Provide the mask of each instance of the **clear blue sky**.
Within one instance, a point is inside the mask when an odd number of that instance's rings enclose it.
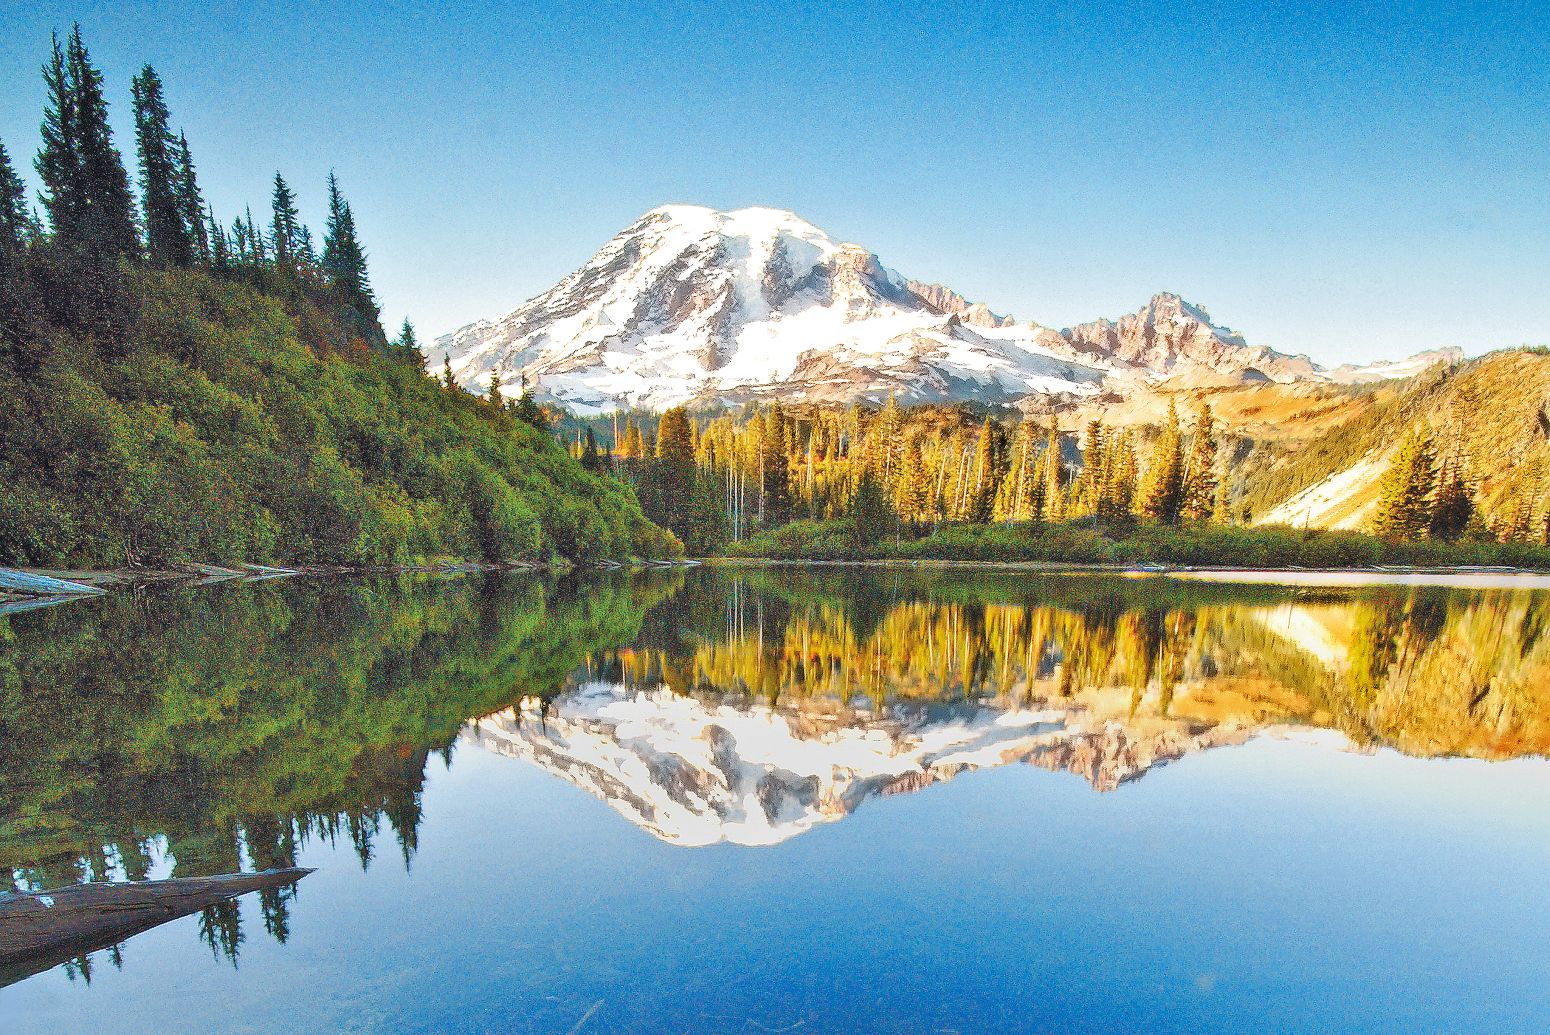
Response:
[[[957,4],[897,12],[881,4],[464,4],[448,14],[409,4],[163,3],[33,3],[0,9],[0,137],[23,166],[35,151],[48,32],[78,19],[109,81],[120,145],[129,153],[128,76],[147,60],[163,74],[175,120],[186,127],[206,192],[224,218],[265,203],[276,167],[302,192],[305,216],[320,225],[324,176],[335,168],[356,211],[389,322],[411,315],[424,338],[505,311],[565,275],[644,210],[666,202],[787,207],[914,278],[941,281],[999,310],[1054,326],[1133,310],[1156,290],[1176,290],[1257,341],[1333,363],[1453,344],[1475,351],[1550,338],[1550,5],[1356,4],[1128,5]]]

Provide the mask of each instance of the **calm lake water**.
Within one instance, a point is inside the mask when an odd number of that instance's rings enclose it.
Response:
[[[0,989],[0,1031],[941,1032],[1072,1031],[1547,1031],[1550,1021],[1550,593],[1499,589],[1285,587],[978,572],[707,568],[550,581],[523,577],[400,578],[344,583],[302,579],[125,594],[0,618],[0,861],[21,888],[298,865],[318,868],[296,886],[181,919]]]

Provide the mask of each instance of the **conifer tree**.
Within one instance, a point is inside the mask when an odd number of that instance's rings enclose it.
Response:
[[[1436,474],[1433,465],[1433,452],[1430,437],[1422,430],[1409,435],[1401,444],[1379,486],[1379,503],[1372,527],[1375,534],[1399,540],[1420,539],[1431,525],[1431,504]]]
[[[1064,468],[1062,460],[1058,428],[1052,418],[1048,431],[1043,459],[1042,495],[1042,514],[1036,515],[1048,521],[1058,521],[1064,519]]]
[[[230,244],[228,236],[224,229],[216,219],[212,208],[206,208],[207,224],[206,238],[209,243],[209,260],[212,267],[218,274],[228,272],[230,265]]]
[[[531,392],[527,375],[525,371],[521,374],[521,390],[515,406],[515,412],[518,419],[536,428],[545,429],[548,424],[542,409],[537,403]]]
[[[301,246],[300,222],[295,196],[278,170],[275,175],[272,196],[272,215],[270,239],[276,267],[283,273],[295,274],[299,267],[299,253]]]
[[[1084,430],[1082,447],[1083,465],[1075,495],[1077,509],[1080,514],[1095,514],[1105,478],[1103,466],[1105,447],[1102,424],[1097,420],[1090,420]]]
[[[186,222],[176,152],[177,145],[171,134],[161,80],[152,66],[146,65],[131,81],[147,255],[153,264],[164,266],[190,266],[194,258],[194,239]]]
[[[593,429],[589,424],[585,432],[585,440],[580,459],[581,464],[584,469],[594,473],[601,470],[602,464],[595,434]]]
[[[1209,404],[1202,399],[1198,406],[1194,422],[1182,493],[1181,517],[1195,522],[1212,517],[1217,501],[1217,452],[1215,438],[1215,420]]]
[[[194,256],[200,262],[213,263],[214,259],[212,237],[208,231],[205,216],[205,204],[197,182],[197,178],[186,135],[180,132],[178,139],[175,159],[177,196],[180,213],[191,242]],[[211,226],[215,225],[212,217],[209,222]]]
[[[49,97],[41,130],[43,142],[34,165],[43,183],[42,198],[56,244],[101,263],[138,253],[132,197],[122,159],[113,144],[100,72],[91,64],[77,25],[63,47],[54,35],[50,59],[42,71]]]
[[[449,390],[453,390],[456,386],[450,357],[450,353],[444,354],[443,375],[444,386]]]
[[[43,76],[48,95],[41,129],[42,145],[33,164],[44,186],[41,197],[54,237],[58,243],[68,245],[77,244],[83,229],[85,203],[76,99],[63,44],[55,33],[49,62],[43,66]]]
[[[66,62],[75,128],[81,191],[79,241],[89,254],[102,260],[137,255],[139,248],[129,181],[120,153],[114,145],[101,73],[91,62],[77,25],[73,30],[67,47]]]
[[[849,505],[851,545],[858,548],[872,546],[897,532],[898,517],[889,502],[886,492],[877,477],[868,471],[863,471]]]
[[[1456,449],[1443,463],[1438,474],[1436,494],[1433,503],[1429,531],[1433,537],[1449,540],[1457,539],[1466,530],[1474,516],[1473,494],[1463,471],[1462,459]]]
[[[1147,482],[1141,505],[1143,515],[1162,524],[1176,524],[1179,517],[1184,485],[1184,466],[1181,429],[1176,407],[1171,399],[1165,425],[1154,446],[1147,474]]]
[[[31,218],[26,205],[25,189],[11,162],[10,157],[4,145],[0,142],[0,259],[18,255],[32,236]]]
[[[489,386],[487,399],[493,409],[500,411],[505,408],[505,402],[502,395],[502,379],[498,370],[492,372]]]
[[[1137,476],[1137,466],[1135,452],[1128,432],[1115,432],[1107,437],[1102,469],[1104,481],[1099,490],[1096,513],[1100,522],[1111,524],[1123,524],[1131,522],[1135,499]]]
[[[778,398],[764,414],[763,447],[760,461],[761,481],[761,511],[766,527],[777,527],[790,519],[790,476],[788,455],[785,450],[785,431],[784,412]]]

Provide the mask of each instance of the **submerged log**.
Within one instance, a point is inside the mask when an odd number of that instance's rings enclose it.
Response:
[[[161,924],[245,893],[290,885],[313,871],[305,868],[285,868],[259,872],[126,883],[85,883],[44,892],[0,894],[0,988],[73,958],[119,942]]]
[[[0,589],[40,596],[73,595],[97,595],[105,592],[96,587],[46,576],[33,574],[13,569],[0,568]]]

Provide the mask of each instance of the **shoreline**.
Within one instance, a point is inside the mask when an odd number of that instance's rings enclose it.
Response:
[[[1451,565],[1443,566],[1391,566],[1328,568],[1138,564],[1134,565],[1023,560],[908,559],[888,558],[818,559],[717,556],[702,558],[706,564],[731,566],[865,567],[1026,572],[1041,575],[1106,575],[1130,578],[1164,578],[1229,583],[1330,587],[1376,585],[1445,586],[1460,588],[1518,588],[1550,590],[1550,571],[1504,566]]]
[[[1188,581],[1315,588],[1358,588],[1368,586],[1397,586],[1550,591],[1550,572],[1518,567],[1466,565],[1321,568],[1248,566],[1093,563],[1017,560],[861,558],[815,559],[713,555],[672,560],[612,559],[584,562],[488,562],[454,561],[422,565],[354,566],[305,565],[294,567],[243,565],[237,568],[194,563],[180,568],[49,569],[0,567],[0,577],[9,574],[76,585],[71,591],[50,592],[0,585],[0,614],[10,614],[98,596],[116,589],[166,584],[206,586],[230,582],[256,582],[291,577],[426,574],[452,575],[490,573],[523,574],[657,570],[707,565],[720,567],[880,568],[951,571],[1019,572],[1045,576],[1107,576],[1133,579],[1164,578]]]

